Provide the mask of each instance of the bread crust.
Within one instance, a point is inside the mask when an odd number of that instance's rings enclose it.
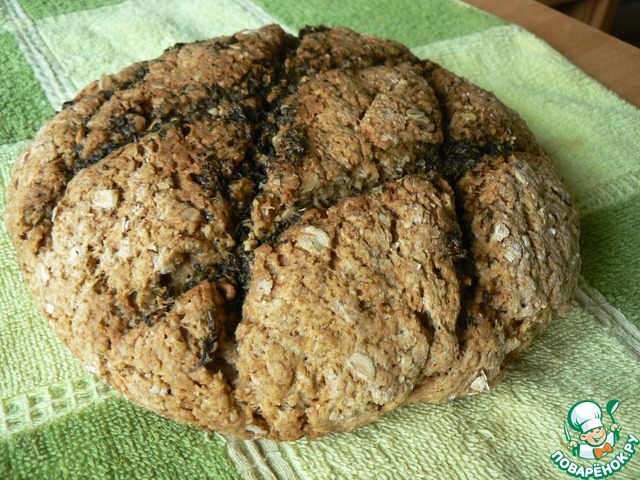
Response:
[[[139,63],[88,85],[41,129],[17,163],[9,188],[5,217],[27,281],[42,313],[74,355],[90,370],[138,404],[177,421],[239,437],[289,440],[354,430],[403,405],[417,401],[438,402],[485,391],[502,377],[505,357],[523,351],[556,311],[565,310],[575,291],[580,266],[578,215],[559,177],[523,120],[493,95],[431,62],[417,59],[401,44],[340,28],[305,28],[297,38],[272,25],[254,31],[173,47],[156,60]]]

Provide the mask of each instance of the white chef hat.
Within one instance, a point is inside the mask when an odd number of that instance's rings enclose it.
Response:
[[[568,419],[573,429],[586,433],[594,428],[603,427],[603,424],[601,420],[602,414],[602,409],[597,403],[590,401],[583,401],[575,404],[570,410],[568,414]]]

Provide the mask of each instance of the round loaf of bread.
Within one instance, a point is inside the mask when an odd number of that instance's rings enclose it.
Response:
[[[274,25],[202,42],[176,45],[155,60],[139,63],[88,85],[41,129],[14,168],[5,217],[27,281],[42,314],[81,363],[135,403],[177,421],[239,437],[289,440],[355,429],[411,402],[440,402],[489,390],[501,377],[505,357],[520,352],[572,298],[580,269],[578,215],[553,165],[521,118],[493,95],[431,62],[414,57],[402,44],[340,28],[304,28],[296,38]]]

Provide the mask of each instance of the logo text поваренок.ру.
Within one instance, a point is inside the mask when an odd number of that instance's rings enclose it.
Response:
[[[567,457],[559,450],[555,451],[550,458],[559,468],[574,477],[585,479],[593,478],[597,479],[602,478],[606,478],[622,469],[635,453],[635,446],[640,441],[633,434],[628,434],[628,440],[624,446],[623,451],[616,454],[612,460],[605,464],[594,463],[593,465],[587,466],[578,465]]]

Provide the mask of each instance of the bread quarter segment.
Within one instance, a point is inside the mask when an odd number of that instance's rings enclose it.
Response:
[[[428,61],[417,60],[402,44],[338,28],[306,27],[297,39],[273,25],[257,30],[172,48],[157,59],[132,66],[89,85],[40,131],[15,168],[5,216],[26,278],[44,316],[82,363],[138,404],[181,422],[246,438],[261,436],[282,440],[353,430],[404,404],[419,401],[441,401],[483,391],[502,377],[504,356],[522,350],[574,293],[579,267],[577,214],[554,169],[521,118],[493,95]]]
[[[265,244],[257,249],[251,283],[244,303],[243,320],[237,329],[238,351],[238,399],[257,408],[272,428],[269,435],[281,439],[295,439],[300,431],[313,438],[335,430],[348,431],[370,422],[405,402],[409,394],[426,374],[445,370],[456,355],[455,325],[459,307],[459,286],[453,258],[443,253],[450,249],[448,231],[457,228],[451,189],[441,179],[407,175],[400,181],[387,184],[382,191],[346,199],[325,211],[311,211],[297,225],[288,229],[274,245]]]
[[[471,238],[471,251],[475,265],[479,291],[486,297],[482,301],[489,304],[504,329],[506,354],[526,348],[535,334],[543,329],[550,319],[552,312],[562,310],[569,302],[576,287],[580,264],[578,237],[579,226],[578,217],[548,157],[521,153],[504,158],[486,158],[483,163],[468,171],[457,183],[462,195],[462,209]]]

